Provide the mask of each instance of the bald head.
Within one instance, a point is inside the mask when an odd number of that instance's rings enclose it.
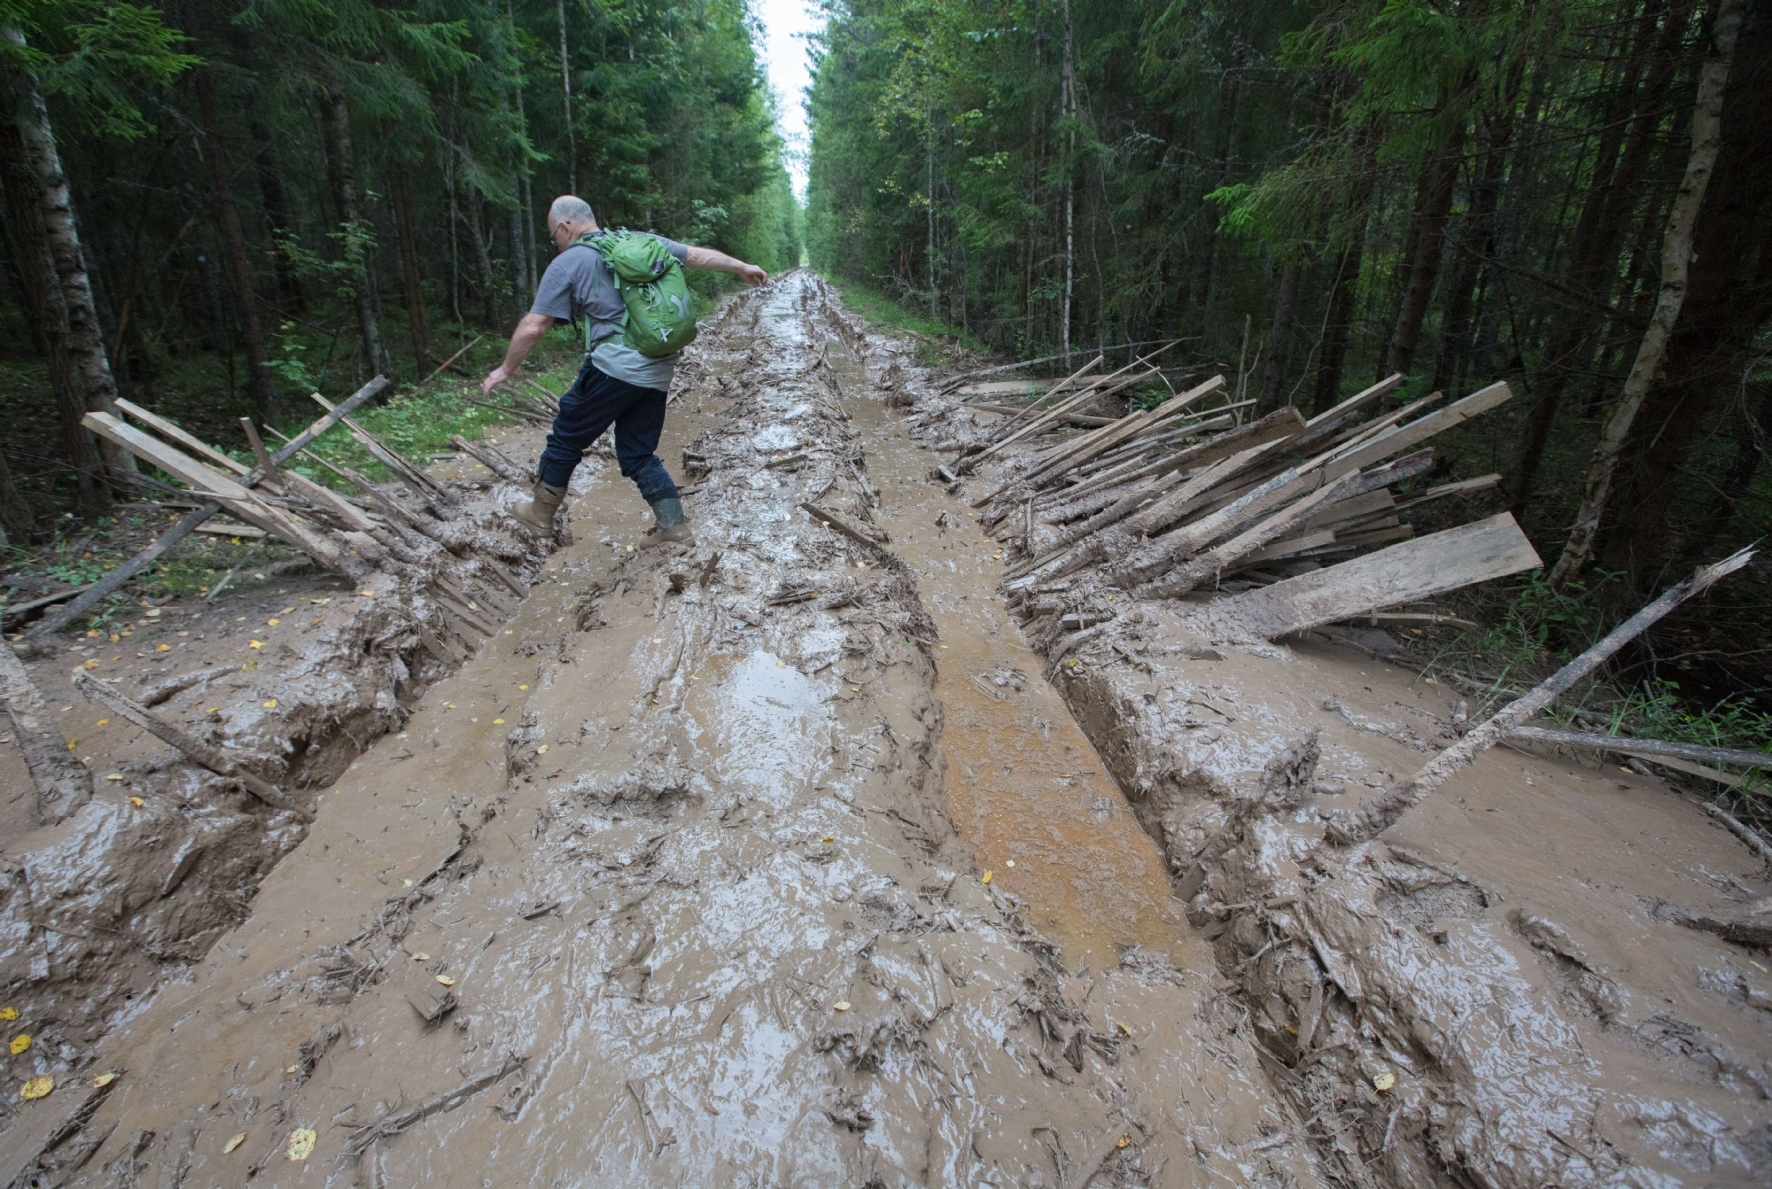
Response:
[[[548,230],[557,250],[563,250],[579,237],[599,230],[592,208],[583,199],[565,194],[555,199],[549,209],[547,220]]]

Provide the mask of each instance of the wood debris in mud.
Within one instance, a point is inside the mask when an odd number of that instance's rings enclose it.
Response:
[[[45,617],[24,634],[26,641],[42,638],[59,631],[153,564],[181,541],[222,510],[222,502],[206,497],[198,506],[170,527],[145,548],[56,612]],[[390,383],[385,376],[377,376],[271,456],[279,466],[294,457],[349,413],[387,389]],[[241,480],[241,486],[250,489],[264,478],[255,468]]]
[[[1753,556],[1753,550],[1743,550],[1710,566],[1701,567],[1692,575],[1673,587],[1548,678],[1480,724],[1406,780],[1393,785],[1355,809],[1333,815],[1325,839],[1332,845],[1344,847],[1367,841],[1395,823],[1403,813],[1429,795],[1483,751],[1498,742],[1598,668],[1623,647],[1686,600],[1703,593],[1726,576],[1746,566]]]
[[[1494,475],[1407,491],[1434,469],[1430,438],[1507,402],[1512,390],[1500,381],[1432,412],[1438,392],[1386,413],[1372,411],[1403,382],[1394,374],[1312,419],[1287,406],[1246,425],[1235,425],[1207,400],[1226,393],[1222,376],[1011,465],[1005,478],[975,503],[986,526],[1015,549],[1005,587],[1025,615],[1073,618],[1065,626],[1082,627],[1087,592],[1105,586],[1142,598],[1173,599],[1204,591],[1241,591],[1194,614],[1195,629],[1214,639],[1255,641],[1362,615],[1536,567],[1540,560],[1508,513],[1419,539],[1400,513],[1430,501],[1489,489]],[[1072,397],[997,430],[993,440],[958,459],[941,478],[954,479],[1024,436],[1023,431],[1071,403]],[[1048,397],[1075,389],[1075,375],[1052,387]],[[1106,376],[1082,387],[1099,392]]]

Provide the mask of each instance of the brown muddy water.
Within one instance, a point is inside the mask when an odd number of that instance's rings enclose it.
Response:
[[[634,552],[645,507],[609,469],[580,472],[569,544],[535,569],[536,585],[482,650],[427,686],[409,718],[342,769],[309,833],[264,878],[243,920],[113,1013],[92,1046],[14,1059],[14,1073],[54,1072],[54,1094],[13,1108],[0,1133],[0,1174],[43,1185],[677,1186],[1705,1185],[1765,1183],[1768,978],[1763,957],[1652,919],[1657,899],[1725,914],[1768,888],[1742,847],[1655,781],[1545,756],[1499,750],[1369,848],[1325,862],[1317,815],[1414,768],[1449,730],[1453,699],[1407,672],[1320,639],[1216,651],[1182,632],[1176,605],[1135,608],[1046,678],[1045,625],[1019,624],[996,590],[1006,554],[928,473],[931,442],[963,440],[980,426],[936,397],[906,344],[858,329],[822,282],[801,271],[730,302],[684,366],[662,454],[707,460],[688,501],[700,541],[692,549]],[[1315,728],[1321,757],[1304,784],[1277,799],[1263,769]],[[1197,852],[1234,818],[1249,824],[1188,904],[1173,894]],[[854,542],[800,509],[808,500],[879,544]]]
[[[916,478],[927,458],[870,403],[854,334],[817,280],[799,272],[734,303],[698,345],[666,440],[667,458],[686,445],[712,464],[690,506],[701,542],[691,550],[629,551],[645,520],[637,497],[599,482],[573,511],[573,537],[490,645],[427,690],[402,731],[387,735],[344,771],[305,840],[264,879],[248,917],[187,971],[123,1016],[48,1097],[18,1112],[0,1142],[9,1169],[23,1167],[84,1103],[94,1074],[121,1073],[43,1162],[65,1184],[661,1185],[1040,1185],[1316,1183],[1317,1163],[1254,1053],[1210,953],[1166,891],[1163,863],[993,592],[996,563],[960,505]],[[797,508],[808,498],[865,532],[886,532],[902,563],[835,533]]]

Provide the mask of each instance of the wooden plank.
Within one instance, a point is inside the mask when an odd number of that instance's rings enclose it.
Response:
[[[245,488],[205,466],[180,451],[104,412],[88,413],[81,424],[93,432],[121,446],[209,496],[238,517],[277,536],[305,552],[327,568],[355,580],[369,571],[366,560],[346,552],[320,532],[308,527],[288,513],[258,500]]]
[[[264,530],[252,525],[227,523],[219,524],[212,522],[197,526],[196,532],[218,536],[232,536],[253,539],[263,538],[267,536]]]
[[[1335,502],[1316,510],[1301,527],[1307,532],[1377,512],[1394,509],[1397,503],[1388,488],[1384,488]]]
[[[1331,477],[1352,469],[1359,469],[1410,447],[1460,423],[1498,406],[1511,398],[1512,393],[1505,381],[1499,381],[1444,408],[1385,434],[1348,453],[1339,454],[1329,461],[1327,469]]]
[[[1187,415],[1188,406],[1225,387],[1224,376],[1217,375],[1197,386],[1174,397],[1153,409],[1130,414],[1115,426],[1103,429],[1095,439],[1059,449],[1021,478],[1020,483],[1031,486],[1060,475],[1120,445],[1139,432],[1167,424]]]
[[[1362,407],[1366,404],[1391,392],[1402,384],[1404,377],[1402,373],[1394,373],[1363,391],[1339,403],[1328,410],[1311,418],[1306,425],[1307,429],[1314,430]]]
[[[219,450],[205,443],[177,425],[123,398],[115,398],[114,404],[130,416],[170,439],[195,451],[200,456],[220,465],[237,475],[246,475],[250,469]]]
[[[200,494],[212,496],[226,505],[247,501],[251,496],[246,488],[181,451],[107,413],[94,411],[83,418],[84,427],[126,449],[170,474]]]
[[[1269,561],[1287,557],[1304,551],[1334,544],[1335,536],[1334,531],[1323,529],[1308,532],[1303,535],[1275,542],[1235,563],[1238,568],[1246,568]]]
[[[977,396],[1001,396],[1038,394],[1047,393],[1059,380],[1051,378],[1042,379],[995,381],[963,385],[953,392],[962,398]]]
[[[1110,387],[1103,387],[1113,376],[1105,377],[1065,400],[1029,420],[1013,431],[999,438],[984,450],[958,461],[955,465],[956,473],[965,474],[976,468],[982,462],[1054,421],[1060,416],[1076,409],[1089,401],[1110,395],[1155,373],[1156,369],[1152,368]]]
[[[1065,423],[1093,428],[1113,424],[1118,420],[1114,418],[1071,412],[1059,419]],[[1012,415],[1018,415],[1026,410],[1010,406],[982,403],[966,404],[966,408],[976,411]]]
[[[221,510],[221,504],[212,500],[204,502],[70,603],[42,619],[25,634],[25,640],[33,640],[60,630],[153,564],[208,519]],[[344,416],[388,388],[389,382],[385,376],[376,376],[342,403],[335,412],[317,421],[273,455],[273,460],[280,464],[294,456]],[[250,472],[244,479],[248,488],[257,482],[257,476]]]
[[[1196,632],[1211,639],[1244,642],[1261,641],[1407,602],[1433,597],[1455,589],[1541,567],[1542,561],[1509,512],[1498,516],[1403,543],[1314,572],[1220,600],[1189,617],[1186,622]]]
[[[275,484],[280,487],[285,486],[283,478],[265,446],[252,420],[247,417],[240,417],[240,423],[257,460],[259,469],[263,476],[263,481]]]
[[[1437,486],[1410,498],[1397,506],[1398,511],[1409,509],[1433,500],[1448,496],[1468,494],[1498,486],[1503,478],[1499,473],[1492,473],[1467,480],[1453,482]]]

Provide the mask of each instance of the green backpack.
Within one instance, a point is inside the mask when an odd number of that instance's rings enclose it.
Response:
[[[693,309],[694,297],[689,290],[681,264],[658,237],[621,230],[590,233],[575,241],[597,251],[611,271],[626,308],[623,342],[646,357],[658,358],[676,353],[694,341],[697,331]],[[590,325],[586,324],[586,350],[591,350]]]

